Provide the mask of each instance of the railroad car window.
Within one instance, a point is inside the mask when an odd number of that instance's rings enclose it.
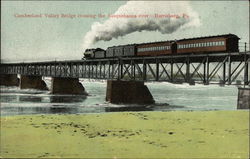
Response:
[[[222,43],[223,47],[225,44],[225,42],[223,40]]]

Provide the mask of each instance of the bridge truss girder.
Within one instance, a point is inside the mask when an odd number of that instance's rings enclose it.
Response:
[[[182,82],[186,82],[188,83],[194,81],[206,84],[212,83],[231,84],[241,77],[243,77],[242,82],[248,85],[250,83],[249,79],[250,71],[249,67],[250,59],[250,52],[245,53],[232,53],[200,55],[167,56],[161,57],[121,58],[103,59],[99,59],[76,61],[55,61],[51,62],[27,63],[1,64],[1,74],[13,74],[34,75],[58,77],[86,78],[103,79],[137,80],[146,81],[164,81],[176,83]]]

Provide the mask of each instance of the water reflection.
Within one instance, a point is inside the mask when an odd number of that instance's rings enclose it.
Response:
[[[18,102],[18,99],[16,95],[10,96],[7,95],[3,95],[1,94],[0,102],[2,103],[13,102]]]
[[[44,106],[45,107],[11,107],[6,107],[5,110],[10,109],[8,110],[14,113],[14,112],[20,115],[23,114],[74,114],[79,113],[79,111],[77,107],[63,106],[52,106],[48,107]]]
[[[42,97],[36,96],[19,96],[19,101],[22,102],[41,102],[42,101]]]
[[[78,109],[79,108],[68,106],[54,106],[49,108],[49,112],[47,113],[54,114],[75,114],[79,112]]]
[[[75,96],[51,96],[50,98],[50,102],[53,103],[78,103],[83,102],[86,98],[86,96],[82,96],[79,95]]]
[[[154,109],[146,106],[123,106],[121,107],[105,107],[105,112],[116,112],[131,111],[151,111]]]

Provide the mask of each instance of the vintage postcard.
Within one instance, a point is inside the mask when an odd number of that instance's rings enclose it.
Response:
[[[0,158],[125,158],[207,159],[249,158],[249,119],[250,97],[250,63],[249,40],[249,1],[245,0],[231,1],[87,1],[75,0],[71,1],[27,0],[20,1],[4,0],[1,3],[1,29],[0,102],[1,106],[0,153]]]

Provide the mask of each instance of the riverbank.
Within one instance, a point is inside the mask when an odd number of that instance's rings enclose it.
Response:
[[[69,115],[37,115],[17,116],[1,117],[1,158],[7,158],[11,157],[34,158],[40,157],[49,158],[117,158],[249,158],[249,111],[174,111],[172,112],[129,112],[115,113],[93,114]]]

